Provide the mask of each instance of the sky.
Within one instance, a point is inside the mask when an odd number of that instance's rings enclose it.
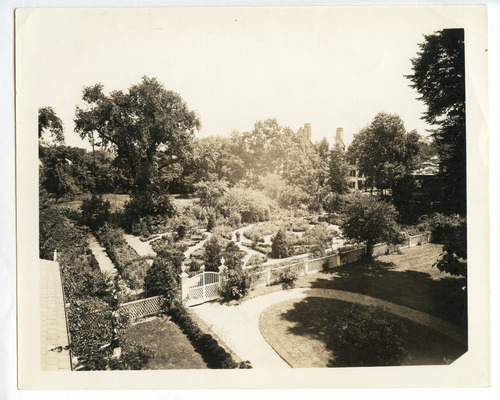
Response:
[[[18,71],[19,79],[28,81],[24,98],[29,99],[35,115],[39,107],[51,106],[64,123],[67,145],[88,147],[88,140],[82,141],[74,131],[73,121],[76,105],[84,105],[81,99],[83,86],[102,83],[106,93],[113,90],[126,90],[144,76],[155,77],[169,90],[177,92],[198,115],[202,126],[196,136],[227,135],[233,130],[250,131],[258,120],[276,118],[279,124],[297,130],[306,123],[311,123],[313,142],[325,137],[332,143],[336,128],[344,127],[344,141],[349,145],[354,134],[370,123],[379,111],[396,114],[402,118],[408,131],[415,129],[424,136],[430,128],[421,118],[426,106],[416,99],[418,94],[403,75],[412,73],[410,58],[415,57],[424,34],[456,25],[441,13],[428,8],[275,7],[271,8],[230,8],[115,9],[40,9],[17,16],[21,39],[18,43],[17,54],[22,63]]]

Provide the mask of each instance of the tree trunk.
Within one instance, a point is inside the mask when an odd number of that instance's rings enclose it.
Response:
[[[372,261],[373,257],[372,252],[373,254],[373,242],[372,240],[368,240],[366,246],[366,258],[368,261]]]

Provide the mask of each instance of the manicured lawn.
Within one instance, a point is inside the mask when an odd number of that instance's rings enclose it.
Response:
[[[208,369],[206,364],[199,353],[197,353],[189,341],[176,324],[166,319],[156,318],[132,325],[128,327],[125,333],[126,338],[144,344],[156,352],[156,356],[152,358],[144,369]]]
[[[284,360],[285,359],[293,368],[336,367],[335,354],[341,351],[336,343],[332,327],[333,323],[351,303],[325,298],[309,297],[305,299],[288,300],[271,306],[262,313],[260,319],[260,329],[264,337]],[[407,333],[403,338],[403,347],[410,353],[400,365],[429,365],[448,364],[456,359],[467,350],[465,345],[459,344],[452,339],[424,326],[403,319],[407,329]]]
[[[367,295],[421,311],[463,327],[467,327],[467,302],[466,279],[462,277],[455,277],[441,272],[431,265],[437,260],[442,249],[442,245],[432,244],[423,245],[401,250],[403,254],[394,254],[386,256],[380,256],[369,265],[363,262],[358,262],[331,269],[325,273],[319,273],[301,277],[297,281],[297,287],[325,288],[348,291]]]

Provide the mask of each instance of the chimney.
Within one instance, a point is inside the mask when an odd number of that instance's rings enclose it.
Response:
[[[337,128],[336,131],[335,142],[335,146],[339,146],[344,152],[346,147],[343,141],[343,128]]]
[[[336,131],[336,142],[343,142],[343,128],[337,128]]]
[[[306,137],[309,139],[311,139],[311,124],[309,123],[305,123],[304,125],[304,129]]]

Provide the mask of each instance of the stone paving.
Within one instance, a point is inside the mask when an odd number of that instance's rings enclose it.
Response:
[[[46,260],[40,260],[40,369],[46,371],[66,371],[71,370],[71,365],[70,356],[68,348],[68,337],[61,280],[58,262]]]

